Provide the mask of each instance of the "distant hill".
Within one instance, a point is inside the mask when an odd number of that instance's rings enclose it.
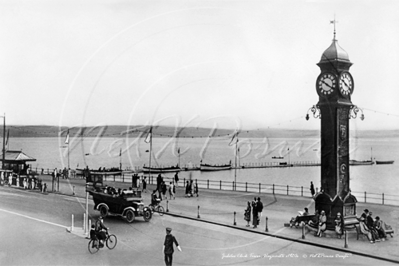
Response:
[[[133,126],[129,127],[125,126],[113,125],[114,126],[92,127],[77,127],[69,128],[70,137],[80,136],[87,137],[94,137],[98,136],[105,137],[128,137],[146,136],[149,130],[150,126]],[[239,138],[261,138],[265,137],[272,138],[317,138],[321,135],[319,130],[306,130],[284,129],[257,129],[253,130],[240,130]],[[204,137],[208,137],[212,131],[212,136],[233,136],[234,129],[218,129],[213,131],[209,128],[201,128],[189,127],[177,130],[173,127],[165,126],[158,126],[153,128],[153,137],[170,137],[174,136],[176,131],[179,132],[179,137],[191,137],[195,138]],[[9,133],[9,138],[26,137],[51,137],[66,136],[67,127],[49,126],[42,125],[26,126],[16,126],[10,125],[5,128]],[[350,133],[351,137],[360,138],[370,138],[374,139],[381,138],[392,138],[399,137],[399,130],[367,130],[361,131],[357,130]],[[1,130],[0,137],[4,136]]]

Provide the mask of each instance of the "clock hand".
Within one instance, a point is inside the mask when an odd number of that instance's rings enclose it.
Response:
[[[327,83],[323,80],[322,79],[322,83],[323,83],[327,86],[331,88],[334,88],[332,86]]]
[[[345,79],[341,79],[347,88],[349,88],[349,86],[346,82]]]

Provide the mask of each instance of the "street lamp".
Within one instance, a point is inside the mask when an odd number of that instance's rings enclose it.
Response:
[[[365,119],[365,117],[362,109],[356,106],[357,105],[352,105],[350,108],[349,114],[349,118],[355,118],[353,119],[357,118],[357,115],[360,110],[361,114],[360,119],[363,120]]]
[[[364,114],[362,109],[355,105],[352,105],[349,110],[348,117],[353,119],[357,118],[357,113],[358,115],[359,111],[361,112],[360,119],[363,121],[365,118]],[[313,105],[312,107],[308,109],[306,116],[305,115],[306,120],[309,120],[309,112],[310,110],[313,114],[313,117],[316,118],[321,118],[321,113],[319,108],[317,105]]]
[[[312,107],[308,109],[305,119],[306,117],[306,120],[309,120],[309,112],[310,110],[313,114],[313,117],[316,118],[321,118],[321,113],[319,107],[315,105],[312,106]]]

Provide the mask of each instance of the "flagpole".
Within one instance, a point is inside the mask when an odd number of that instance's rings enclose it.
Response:
[[[120,170],[122,170],[122,161],[121,156],[122,152],[121,154],[121,148],[120,150]]]
[[[152,151],[152,132],[149,134],[151,134],[150,137],[150,145],[149,160],[149,181],[150,183],[151,175],[151,159],[152,155],[151,157]]]
[[[2,168],[4,171],[5,167],[5,135],[6,125],[5,127],[6,121],[6,117],[4,112],[3,121],[3,149],[2,154],[3,152],[2,157]]]
[[[70,156],[69,141],[70,143],[69,138],[69,130],[68,128],[66,139],[67,148],[68,150],[67,149],[68,162],[68,166],[67,173],[69,173],[70,165]]]
[[[178,166],[180,169],[180,148],[178,148]]]
[[[6,151],[10,150],[9,147],[9,128],[7,131],[7,135],[5,149]]]
[[[152,126],[151,126],[149,131],[145,140],[146,143],[150,143],[149,158],[149,169],[148,174],[149,172],[148,178],[149,176],[148,182],[151,182],[151,165],[152,149]]]
[[[238,136],[239,132],[237,130],[233,135],[231,141],[230,140],[229,146],[232,146],[234,143],[235,140],[235,146],[236,144],[235,151],[235,165],[234,170],[235,168],[234,177],[234,186],[233,190],[236,190],[236,181],[237,165],[238,143]],[[230,167],[231,165],[231,159],[230,161]]]
[[[70,155],[69,152],[70,154],[69,145],[69,140],[68,143],[68,172],[69,174],[70,166]]]
[[[237,152],[238,143],[238,139],[237,137],[236,145],[235,160],[235,174],[234,181],[235,179],[234,184],[234,190],[236,190],[236,182],[237,166],[237,158],[238,150]]]

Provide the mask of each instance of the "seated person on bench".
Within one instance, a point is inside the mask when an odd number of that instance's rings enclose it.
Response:
[[[314,228],[317,228],[318,226],[319,216],[319,212],[316,210],[314,215],[312,219],[308,222],[308,226],[309,225]]]
[[[343,217],[342,217],[340,212],[338,212],[336,218],[334,219],[335,223],[335,230],[337,234],[337,236],[340,238],[341,237],[343,233],[343,229],[344,223]]]
[[[292,218],[290,222],[290,227],[294,226],[298,227],[301,221],[300,217],[307,216],[309,215],[308,208],[305,207],[303,212],[299,212],[300,215],[296,216],[296,218]]]
[[[382,241],[385,241],[387,237],[387,235],[385,231],[385,223],[381,220],[379,216],[376,216],[375,221],[375,228],[378,233],[378,234]]]
[[[327,218],[324,210],[322,210],[319,217],[318,232],[317,231],[316,236],[322,237],[322,233],[326,230],[326,226]]]
[[[374,240],[371,232],[367,226],[366,223],[367,218],[365,213],[363,213],[360,218],[359,221],[359,227],[360,231],[364,236],[365,234],[372,245],[374,242]]]
[[[375,223],[373,218],[372,217],[372,212],[370,211],[371,212],[366,212],[366,224],[372,235],[374,241],[379,242],[380,242],[380,239],[377,230],[375,228]]]

